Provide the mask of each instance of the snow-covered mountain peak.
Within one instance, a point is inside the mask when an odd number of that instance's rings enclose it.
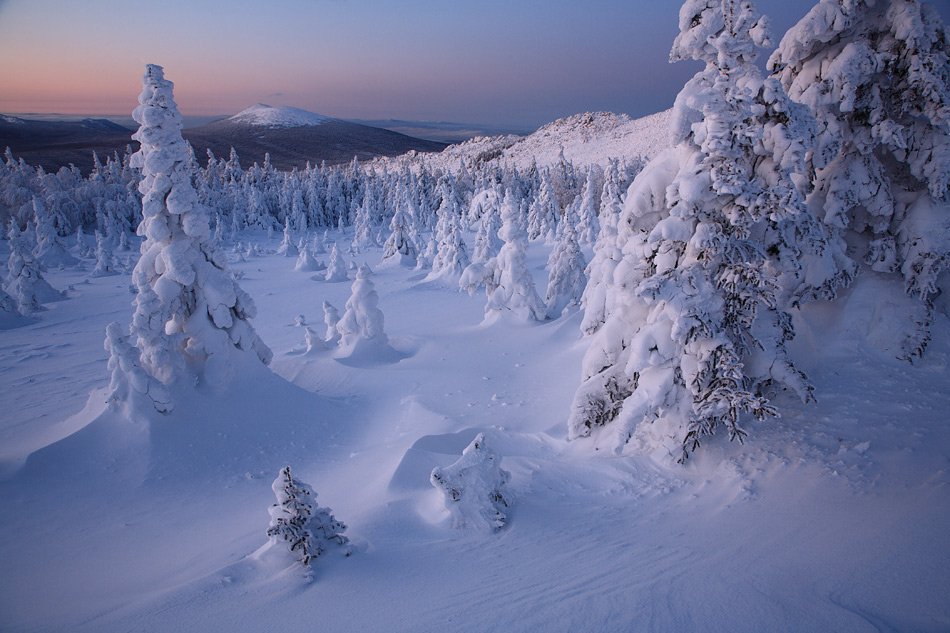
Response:
[[[248,125],[273,128],[286,128],[319,125],[333,119],[332,118],[298,108],[283,106],[276,107],[261,103],[258,103],[229,118],[231,122]]]

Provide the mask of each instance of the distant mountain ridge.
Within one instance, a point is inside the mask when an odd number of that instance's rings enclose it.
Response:
[[[325,161],[329,164],[347,162],[355,158],[366,160],[381,156],[395,156],[413,150],[419,152],[438,152],[446,147],[446,143],[424,140],[380,128],[348,122],[297,108],[256,104],[231,117],[183,130],[183,136],[193,145],[197,159],[202,163],[208,150],[221,157],[227,157],[233,147],[244,164],[263,161],[266,154],[270,154],[272,164],[279,169],[303,168],[308,162],[315,165]],[[131,138],[133,130],[106,119],[85,119],[77,121],[55,121],[30,119],[0,114],[0,150],[10,147],[15,156],[52,172],[73,163],[85,174],[93,167],[92,151],[104,156],[124,152],[127,145],[138,146]]]
[[[233,146],[243,164],[263,161],[266,154],[270,154],[271,163],[279,169],[303,168],[308,162],[315,165],[325,161],[329,164],[348,162],[355,157],[362,161],[382,156],[396,156],[412,150],[419,152],[440,152],[448,144],[424,140],[380,128],[349,122],[292,107],[275,107],[264,104],[257,104],[232,117],[183,130],[183,136],[191,143],[201,160],[209,149],[217,156],[227,157]]]

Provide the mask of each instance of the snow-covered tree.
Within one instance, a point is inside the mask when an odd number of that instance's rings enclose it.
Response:
[[[227,267],[226,257],[215,249],[210,237],[208,210],[198,203],[195,189],[192,184],[192,151],[181,135],[181,116],[174,101],[172,83],[166,80],[161,66],[149,64],[146,68],[138,106],[132,116],[141,125],[134,137],[142,146],[132,158],[133,166],[141,169],[142,177],[138,190],[142,193],[143,218],[137,232],[145,238],[132,278],[136,291],[131,331],[133,341],[140,353],[140,366],[149,375],[168,386],[185,374],[193,376],[181,384],[193,383],[194,379],[220,384],[233,366],[232,353],[247,351],[266,364],[271,360],[271,352],[259,338],[248,320],[256,314],[253,301],[238,285]]]
[[[297,245],[298,255],[295,265],[294,270],[304,272],[314,271],[320,269],[320,265],[316,259],[312,255],[309,245],[305,239],[301,239]]]
[[[491,206],[483,214],[479,222],[474,241],[473,253],[471,258],[473,263],[483,263],[494,257],[501,250],[502,242],[497,233],[501,227],[500,208],[496,206]]]
[[[614,271],[623,256],[621,247],[618,243],[618,226],[622,208],[619,167],[617,161],[611,160],[608,165],[604,178],[605,182],[601,194],[599,224],[599,232],[593,247],[593,256],[586,270],[588,279],[581,301],[584,312],[581,327],[583,334],[590,335],[597,331],[605,321],[609,310],[607,305],[608,288],[612,286]]]
[[[577,230],[579,242],[585,244],[593,244],[600,231],[599,220],[599,209],[597,195],[602,190],[597,187],[597,180],[594,166],[588,168],[585,183],[579,197],[578,221]]]
[[[144,371],[139,362],[139,351],[131,342],[118,323],[112,322],[107,326],[104,346],[109,355],[108,365],[111,375],[108,402],[113,406],[119,406],[123,403],[134,403],[137,398],[143,398],[145,402],[152,404],[157,411],[165,413],[172,410],[173,403],[167,388],[160,382]]]
[[[487,262],[485,266],[491,279],[486,284],[487,293],[486,316],[495,316],[509,313],[524,321],[534,320],[541,321],[545,319],[545,308],[536,290],[533,279],[526,263],[527,235],[522,225],[518,205],[509,192],[506,192],[501,211],[502,227],[498,233],[504,243],[497,256]]]
[[[690,80],[676,99],[672,132],[677,145],[656,157],[637,177],[627,194],[618,237],[624,259],[617,264],[606,302],[610,308],[585,357],[582,378],[569,419],[569,437],[588,436],[600,426],[611,425],[612,443],[618,451],[638,431],[683,459],[698,446],[701,438],[724,426],[731,438],[743,439],[742,416],[762,418],[778,414],[765,395],[772,382],[786,385],[808,400],[812,389],[787,357],[785,343],[794,335],[786,307],[813,286],[837,277],[841,270],[804,271],[799,253],[833,248],[805,206],[808,181],[805,159],[812,145],[814,122],[805,110],[790,101],[778,81],[763,78],[755,65],[756,47],[768,44],[765,22],[751,3],[728,0],[687,0],[680,11],[680,32],[673,45],[671,60],[697,59],[707,66]]]
[[[282,255],[286,257],[296,257],[298,254],[298,250],[293,240],[290,225],[290,220],[289,218],[285,220],[283,229],[282,240],[276,251],[278,255]]]
[[[92,273],[93,277],[107,276],[117,274],[116,265],[111,243],[98,229],[95,233],[96,242],[95,253],[96,262],[95,267]]]
[[[52,288],[43,276],[40,267],[34,258],[28,243],[18,227],[15,219],[11,219],[7,236],[10,250],[8,258],[5,289],[15,300],[18,311],[23,315],[28,316],[44,309],[42,303],[63,299],[63,294]]]
[[[371,270],[364,264],[359,267],[351,291],[351,295],[346,303],[344,312],[336,326],[341,338],[340,343],[341,347],[347,350],[352,350],[363,342],[369,342],[380,345],[387,344],[388,338],[384,331],[384,317],[382,312],[378,307],[378,297],[371,279]]]
[[[410,267],[415,265],[418,250],[414,236],[415,232],[412,225],[413,217],[410,207],[411,203],[406,192],[401,189],[402,194],[401,199],[397,201],[395,212],[390,223],[390,234],[384,245],[383,260],[391,260]]]
[[[343,533],[346,529],[346,525],[334,517],[330,509],[316,504],[316,494],[310,486],[293,477],[290,466],[282,469],[272,484],[272,489],[278,501],[268,509],[271,520],[267,531],[272,547],[283,543],[302,565],[309,566],[312,561],[325,553],[332,547],[343,548],[344,555],[349,555],[350,551],[347,545],[349,540]]]
[[[555,237],[560,214],[560,208],[556,191],[549,170],[542,170],[541,175],[541,182],[539,191],[537,196],[531,203],[528,214],[528,224],[527,237],[531,240],[540,239],[550,243]]]
[[[347,266],[335,242],[331,246],[328,266],[325,275],[326,282],[339,282],[347,280]]]
[[[39,197],[34,196],[32,203],[34,222],[36,229],[36,245],[33,251],[34,260],[47,269],[75,265],[77,261],[66,249],[60,241],[56,225],[52,215],[47,211],[47,207]]]
[[[324,321],[326,328],[324,339],[329,345],[335,345],[340,342],[341,335],[337,328],[340,318],[338,309],[329,302],[325,300],[322,305],[324,314]]]
[[[918,312],[906,321],[913,325],[904,344],[904,354],[909,358],[921,355],[929,339],[934,297],[940,292],[939,282],[950,264],[950,38],[935,9],[916,0],[821,0],[783,39],[768,64],[793,99],[810,107],[820,124],[813,160],[815,189],[808,202],[826,223],[850,231],[859,256],[873,271],[901,274],[907,293],[918,300]]]
[[[581,250],[574,227],[577,220],[575,212],[576,205],[572,204],[568,208],[564,220],[559,227],[557,241],[550,254],[547,265],[549,273],[545,299],[548,318],[558,318],[569,308],[579,306],[587,281],[585,270],[587,263]]]
[[[445,506],[452,516],[453,524],[457,529],[467,527],[497,530],[503,528],[507,522],[507,513],[511,502],[505,490],[510,477],[509,473],[500,467],[500,458],[486,443],[484,433],[479,433],[463,451],[461,458],[449,466],[435,468],[430,474],[430,483],[443,494]]]
[[[437,212],[438,218],[435,235],[438,242],[438,248],[432,263],[432,271],[428,277],[430,279],[440,279],[452,282],[457,281],[470,262],[465,243],[461,233],[460,217],[456,201],[446,194]]]

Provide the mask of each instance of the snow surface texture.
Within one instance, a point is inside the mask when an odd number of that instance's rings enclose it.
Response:
[[[333,119],[329,117],[293,107],[276,107],[265,104],[259,103],[244,110],[228,119],[231,122],[240,124],[271,128],[288,128],[319,125]]]

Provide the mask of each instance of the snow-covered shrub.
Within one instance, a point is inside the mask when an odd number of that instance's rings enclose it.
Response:
[[[272,485],[277,502],[268,509],[271,519],[267,532],[271,545],[277,546],[283,543],[302,565],[307,566],[316,558],[322,555],[332,547],[343,548],[344,555],[349,555],[348,538],[342,534],[346,529],[346,525],[334,517],[330,509],[316,504],[316,494],[310,486],[293,477],[290,466],[282,469]]]
[[[249,321],[255,314],[254,302],[238,285],[228,269],[226,257],[216,249],[210,234],[208,209],[198,202],[196,191],[192,183],[193,153],[181,134],[181,116],[174,101],[172,83],[166,80],[161,66],[146,65],[142,91],[132,117],[141,125],[134,137],[142,146],[132,158],[132,165],[141,169],[142,220],[137,233],[145,238],[132,278],[136,291],[131,329],[132,339],[140,354],[140,366],[149,375],[168,386],[184,374],[192,376],[182,384],[193,384],[194,378],[214,384],[223,382],[233,366],[232,354],[237,351],[248,351],[265,364],[271,360],[271,352],[257,335]]]
[[[459,460],[449,466],[436,468],[431,472],[430,483],[443,494],[446,509],[451,513],[454,526],[458,528],[465,527],[499,529],[506,525],[510,501],[504,489],[511,475],[500,467],[500,458],[486,443],[484,434],[480,432],[464,450]]]
[[[690,80],[676,98],[672,128],[676,145],[655,158],[633,181],[625,201],[617,242],[623,253],[605,289],[606,321],[593,335],[569,419],[569,437],[578,439],[610,424],[611,442],[618,452],[637,432],[684,460],[704,437],[724,427],[733,439],[743,439],[742,417],[777,416],[765,393],[773,382],[789,387],[807,401],[812,388],[787,357],[786,343],[794,334],[787,309],[826,286],[835,287],[848,273],[845,258],[827,257],[814,267],[805,254],[834,254],[836,245],[804,205],[808,184],[805,159],[811,148],[815,123],[804,108],[791,102],[776,79],[763,79],[755,64],[756,48],[768,44],[765,22],[751,3],[728,0],[687,0],[680,12],[680,32],[673,45],[671,60],[697,59],[707,66]]]
[[[828,224],[847,230],[856,249],[855,255],[874,271],[901,274],[907,293],[919,300],[917,314],[911,315],[903,354],[909,358],[921,355],[929,339],[935,295],[950,288],[946,272],[950,263],[950,38],[935,9],[916,0],[821,0],[784,37],[768,64],[793,99],[811,108],[820,123],[813,159],[815,189],[808,201]]]

